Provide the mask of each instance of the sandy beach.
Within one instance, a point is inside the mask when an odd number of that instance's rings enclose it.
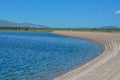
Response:
[[[67,36],[76,37],[74,38],[79,38],[95,42],[102,45],[104,48],[104,50],[102,54],[96,58],[90,61],[82,66],[79,67],[71,71],[56,78],[55,80],[120,80],[120,33],[116,33],[94,32],[81,32],[65,31],[54,31],[53,33],[62,35]]]

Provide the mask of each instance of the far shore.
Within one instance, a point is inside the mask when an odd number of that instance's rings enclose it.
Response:
[[[56,78],[55,80],[120,80],[120,53],[119,55],[120,51],[120,33],[113,33],[103,32],[105,33],[101,32],[84,32],[68,31],[54,31],[53,33],[66,36],[74,37],[83,39],[88,40],[101,44],[103,47],[104,45],[104,50],[102,54],[96,58],[92,60],[84,65],[77,68],[71,71]]]

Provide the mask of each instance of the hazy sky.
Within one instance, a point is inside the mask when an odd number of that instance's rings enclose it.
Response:
[[[46,25],[54,27],[92,27],[109,26],[120,26],[120,0],[0,0],[0,19],[8,20],[18,22],[29,22],[37,24]]]

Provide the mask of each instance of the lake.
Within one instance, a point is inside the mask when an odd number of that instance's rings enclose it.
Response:
[[[89,41],[62,36],[47,32],[24,32],[6,31],[0,31],[0,80],[50,80],[55,78],[56,77],[82,65],[94,58],[98,56],[102,51],[102,47],[98,44]]]

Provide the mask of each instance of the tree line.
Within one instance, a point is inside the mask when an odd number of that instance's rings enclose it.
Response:
[[[88,29],[82,29],[68,28],[39,28],[25,27],[0,27],[0,30],[13,30],[26,31],[31,31],[44,32],[51,32],[57,30],[71,31],[81,31],[94,32],[120,32],[120,29],[98,29],[94,28]]]
[[[59,30],[56,28],[39,28],[27,27],[0,27],[0,30],[12,30],[25,31],[31,31],[44,32],[51,32],[55,30]]]
[[[26,27],[0,27],[0,30],[24,30],[26,31],[30,28]]]

